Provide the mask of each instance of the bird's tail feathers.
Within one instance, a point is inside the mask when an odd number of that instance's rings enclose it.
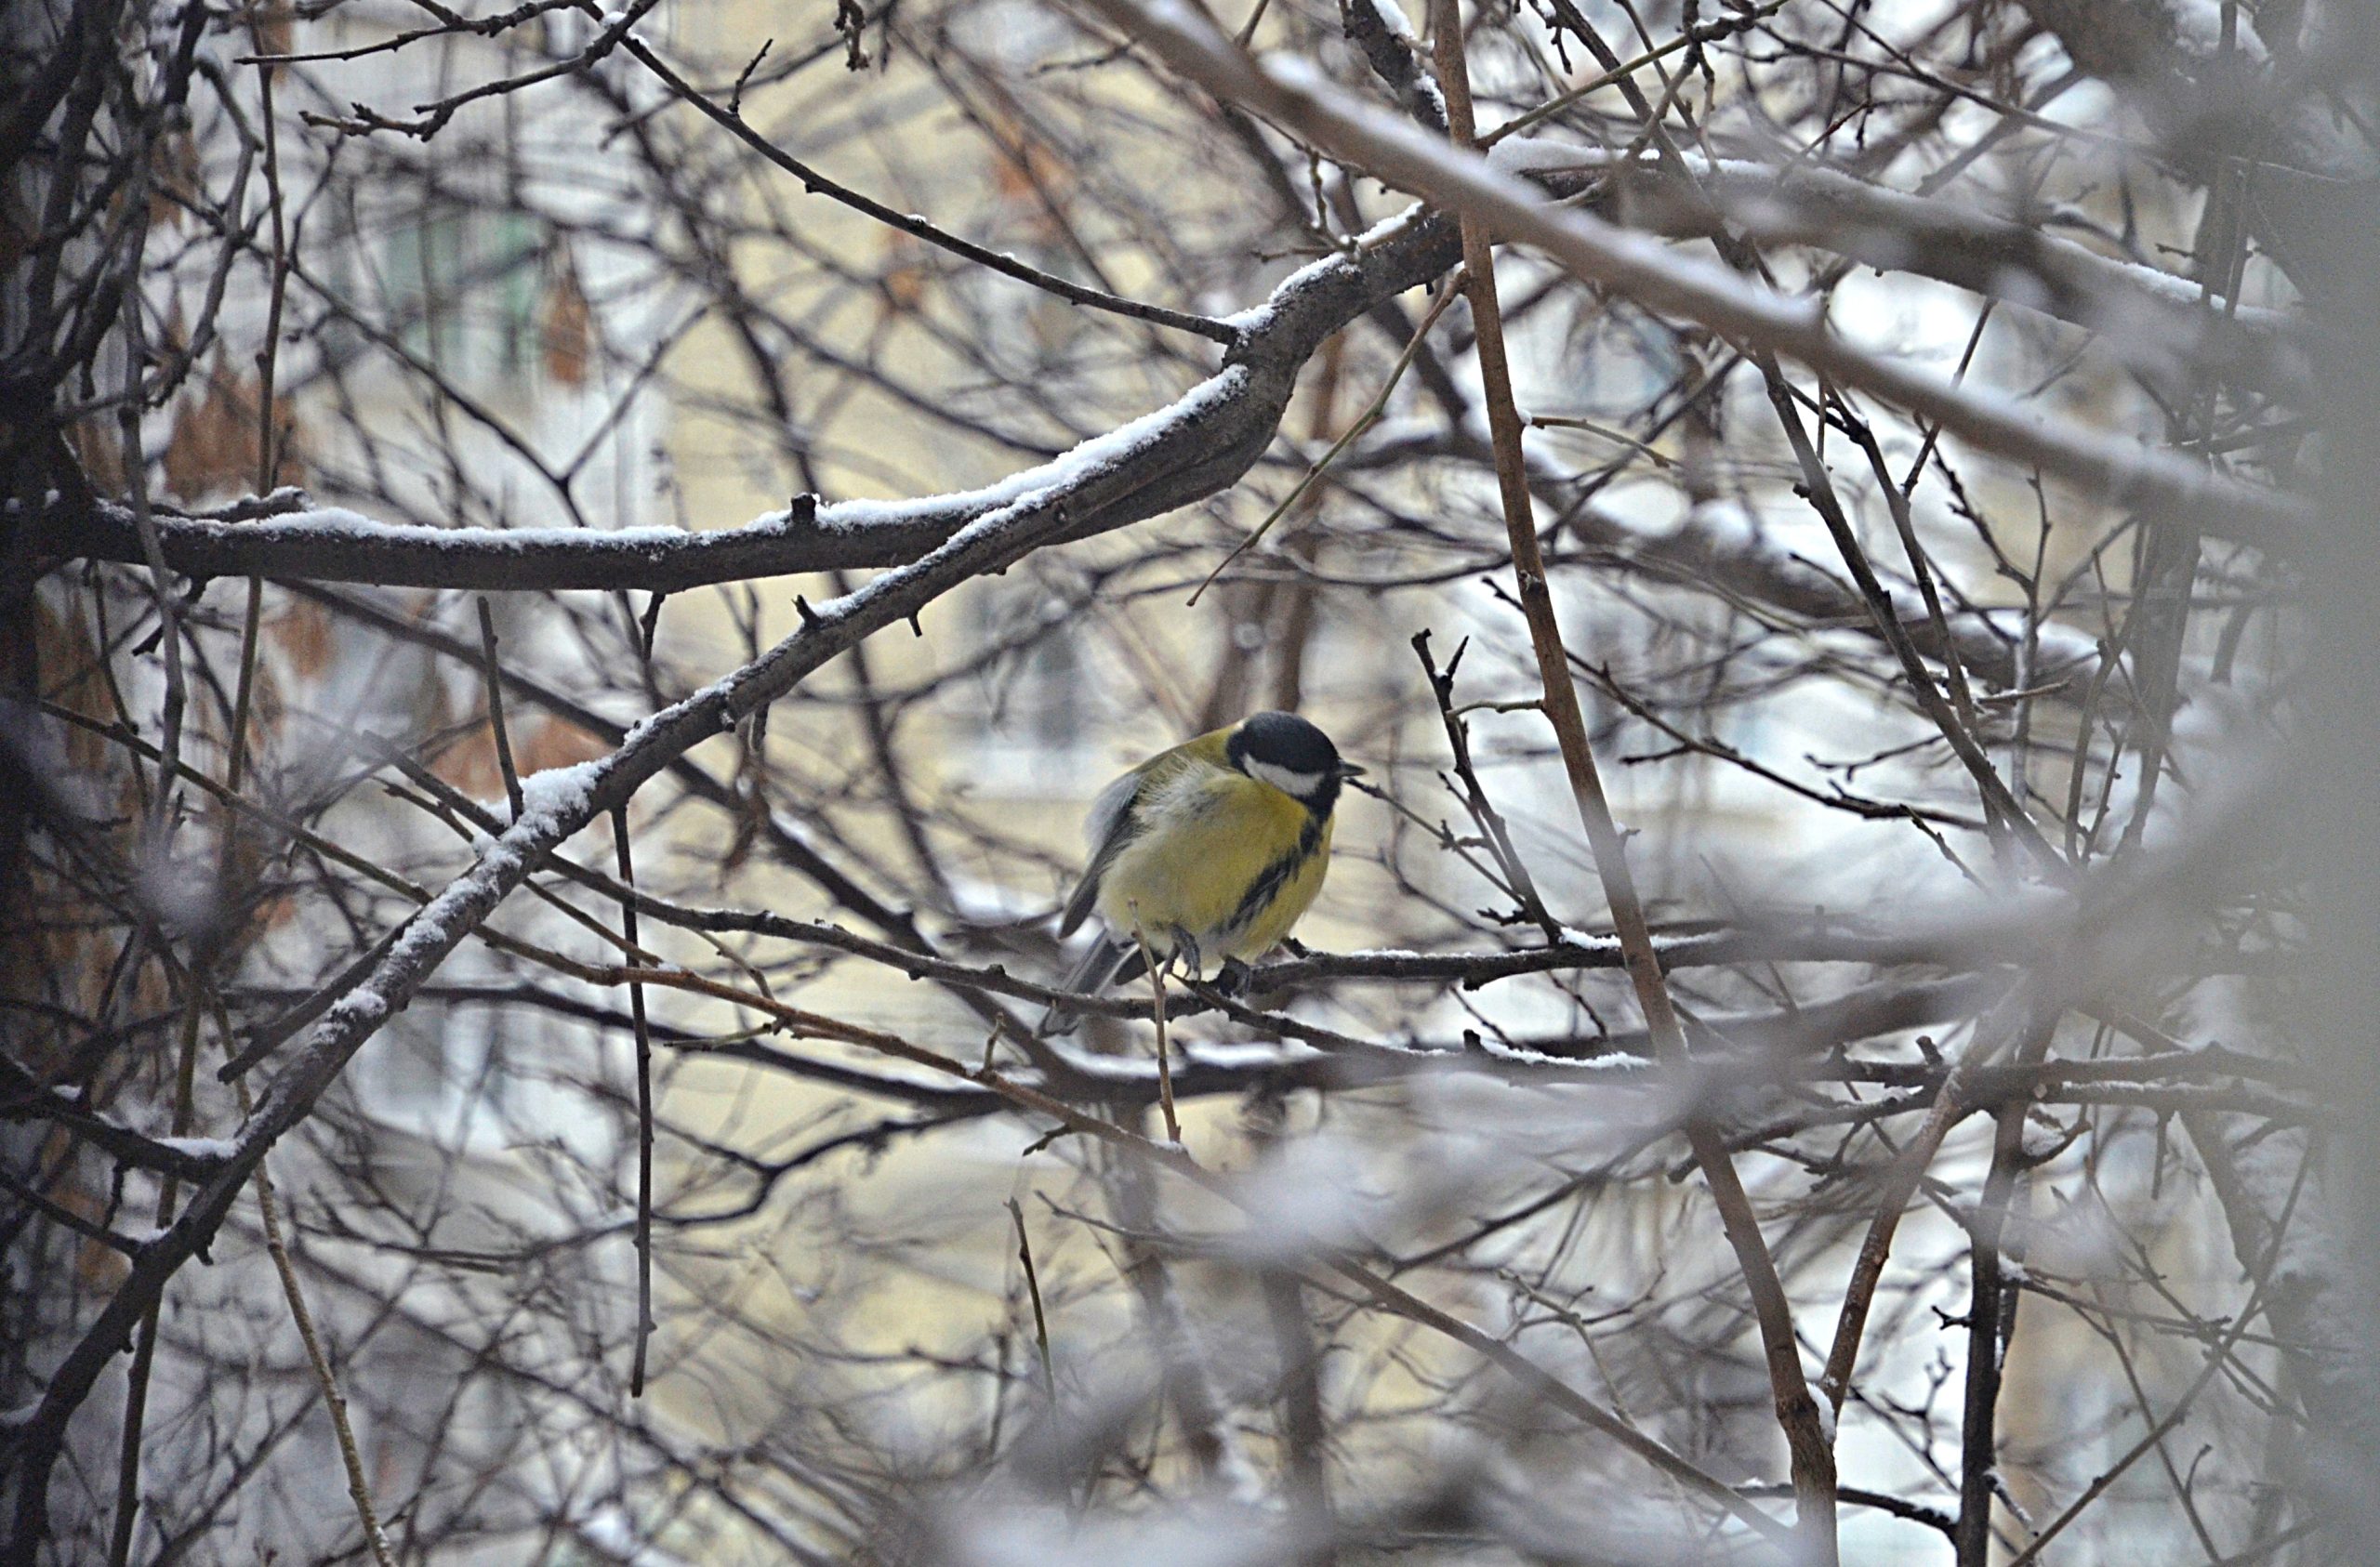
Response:
[[[1063,988],[1075,994],[1095,994],[1112,985],[1128,982],[1146,972],[1146,957],[1138,942],[1121,941],[1110,933],[1102,933],[1065,979]],[[1037,1031],[1042,1037],[1072,1032],[1079,1015],[1062,1004],[1053,1004],[1044,1016]]]

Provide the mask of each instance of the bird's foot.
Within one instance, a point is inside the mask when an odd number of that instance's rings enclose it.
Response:
[[[1253,971],[1250,966],[1236,957],[1225,957],[1212,986],[1221,994],[1235,999],[1246,994],[1252,981]]]
[[[1179,927],[1173,927],[1170,932],[1174,945],[1173,958],[1177,970],[1191,982],[1197,982],[1203,970],[1203,957],[1198,942],[1189,932]]]

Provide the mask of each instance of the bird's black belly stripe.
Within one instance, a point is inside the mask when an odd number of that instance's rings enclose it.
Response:
[[[1294,848],[1267,864],[1251,883],[1222,929],[1228,933],[1245,929],[1318,849],[1327,817],[1310,812]]]

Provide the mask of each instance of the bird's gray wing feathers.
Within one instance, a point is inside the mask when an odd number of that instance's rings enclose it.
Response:
[[[1092,850],[1094,860],[1108,853],[1117,829],[1123,821],[1146,775],[1146,769],[1136,769],[1121,775],[1105,786],[1094,800],[1086,818],[1084,830],[1087,846]]]
[[[1059,930],[1061,938],[1069,935],[1084,922],[1095,904],[1101,882],[1107,866],[1135,831],[1130,810],[1146,778],[1145,770],[1136,770],[1115,779],[1096,798],[1086,820],[1085,836],[1091,849],[1091,858],[1079,883],[1063,908]]]
[[[1121,940],[1103,932],[1067,977],[1062,988],[1074,994],[1095,994],[1140,976],[1146,968],[1145,955],[1137,942]],[[1078,1021],[1078,1015],[1060,1004],[1048,1008],[1037,1028],[1037,1035],[1045,1037],[1072,1032]]]

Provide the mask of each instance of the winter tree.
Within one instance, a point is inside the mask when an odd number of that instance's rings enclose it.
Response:
[[[2380,1526],[2380,19],[2342,0],[16,0],[0,43],[0,1560],[80,1562],[2338,1562]],[[1187,968],[1070,998],[1052,916],[1082,866],[1078,823],[1105,780],[1157,749],[1267,707],[1307,713],[1363,766],[1316,913],[1236,991]]]

